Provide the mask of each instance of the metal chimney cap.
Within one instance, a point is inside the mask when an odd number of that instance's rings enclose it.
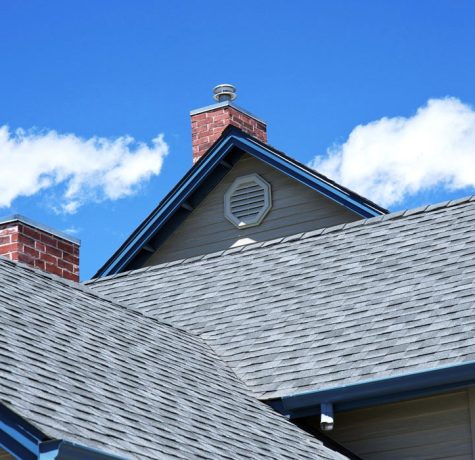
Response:
[[[220,84],[213,88],[213,97],[216,101],[220,102],[227,101],[232,101],[237,98],[236,90],[236,86],[229,84]]]

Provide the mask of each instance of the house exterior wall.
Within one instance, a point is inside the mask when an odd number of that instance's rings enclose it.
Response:
[[[475,458],[475,388],[430,397],[346,412],[336,414],[334,430],[327,433],[334,439],[366,460],[388,460],[403,459],[420,460],[424,459],[467,460]],[[314,419],[313,424],[319,423]]]
[[[209,194],[181,225],[160,247],[148,260],[145,265],[148,266],[223,250],[246,243],[263,241],[353,221],[362,217],[281,173],[259,160],[245,154],[217,186]],[[224,217],[224,193],[236,178],[256,172],[270,184],[272,189],[272,209],[259,226],[242,229],[238,229]]]

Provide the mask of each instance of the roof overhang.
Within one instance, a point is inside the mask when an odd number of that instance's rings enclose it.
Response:
[[[345,411],[434,395],[475,385],[475,362],[467,362],[460,364],[408,374],[368,381],[326,389],[295,394],[266,401],[274,409],[291,419],[297,419],[310,416],[322,415],[322,405],[331,404],[335,412]]]
[[[95,274],[94,278],[111,275],[135,268],[140,265],[131,263],[137,258],[141,261],[157,249],[156,245],[150,243],[169,221],[177,215],[183,216],[193,210],[189,199],[200,190],[205,190],[201,195],[201,200],[219,182],[243,153],[248,154],[258,159],[356,213],[365,219],[388,213],[385,209],[334,182],[322,175],[282,153],[246,134],[231,125],[223,133],[213,146],[188,172],[183,178],[139,226],[113,255]]]
[[[123,460],[126,458],[113,455],[88,447],[71,442],[67,440],[51,439],[45,434],[32,424],[27,421],[2,403],[0,403],[0,447],[16,458],[24,460]]]

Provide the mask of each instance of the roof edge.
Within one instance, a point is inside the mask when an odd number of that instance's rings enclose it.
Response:
[[[331,233],[335,233],[351,229],[355,229],[367,225],[373,225],[391,220],[397,220],[420,214],[434,212],[446,208],[454,207],[466,204],[470,202],[475,202],[475,195],[471,195],[462,198],[438,203],[430,205],[426,205],[415,208],[397,211],[387,214],[366,219],[362,219],[347,223],[291,235],[284,237],[249,244],[231,248],[225,250],[173,261],[112,274],[84,281],[84,285],[90,285],[103,281],[124,276],[127,276],[146,271],[165,269],[167,267],[189,263],[193,263],[205,259],[210,259],[227,255],[238,254],[242,252],[247,252],[274,245],[311,238],[316,238]]]
[[[39,447],[39,456],[40,460],[127,460],[127,458],[101,450],[66,440],[54,440],[41,443]]]
[[[210,105],[190,111],[190,116],[191,116],[225,107],[231,107],[240,112],[248,116],[265,125],[268,125],[265,121],[259,118],[247,110],[229,101],[224,101],[214,104]]]
[[[464,363],[436,368],[400,375],[365,381],[326,389],[304,392],[267,400],[268,404],[282,414],[292,419],[305,417],[320,414],[320,404],[325,403],[333,404],[335,411],[344,411],[433,395],[457,389],[465,388],[475,384],[475,360]]]

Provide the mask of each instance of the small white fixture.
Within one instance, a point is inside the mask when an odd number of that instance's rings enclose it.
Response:
[[[322,431],[332,431],[334,427],[334,417],[333,404],[329,403],[322,403],[321,406],[321,410],[320,427]]]
[[[270,210],[272,205],[271,196],[271,185],[256,173],[236,178],[224,195],[224,210],[225,216],[232,224],[241,229],[259,225]]]

